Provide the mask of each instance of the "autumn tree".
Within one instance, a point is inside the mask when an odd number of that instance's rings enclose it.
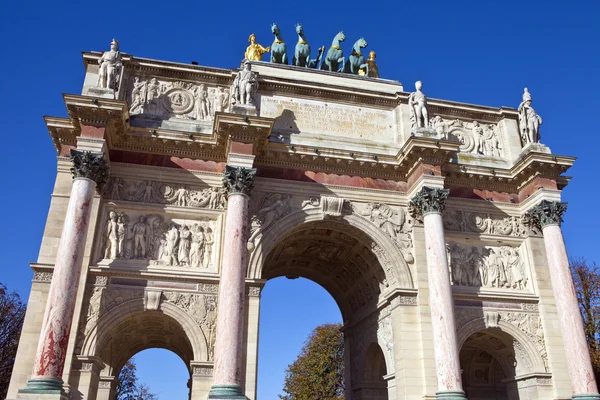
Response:
[[[297,359],[286,368],[286,376],[283,390],[285,394],[278,397],[284,400],[343,400],[345,387],[344,380],[344,342],[340,324],[322,324],[313,330],[304,344]]]
[[[596,380],[600,383],[600,279],[600,268],[594,263],[589,263],[583,258],[570,260],[571,270],[583,321],[585,334],[589,348]]]
[[[119,374],[119,379],[116,391],[115,400],[158,400],[158,396],[151,393],[147,385],[140,383],[137,374],[137,369],[134,358],[131,358],[122,368]]]
[[[9,293],[5,285],[0,283],[0,399],[6,398],[11,375],[14,363],[26,308],[19,296],[16,292]]]

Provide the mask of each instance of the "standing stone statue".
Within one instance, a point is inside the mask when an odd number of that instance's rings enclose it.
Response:
[[[408,103],[410,107],[411,113],[411,118],[413,129],[418,128],[429,128],[429,122],[427,106],[427,99],[425,95],[422,91],[422,82],[418,80],[415,84],[416,92],[411,93],[408,99]]]
[[[179,230],[180,237],[179,241],[178,254],[179,261],[189,266],[190,264],[190,241],[192,237],[192,233],[189,229],[187,225],[184,225],[180,231]]]
[[[106,235],[106,240],[105,259],[116,259],[118,254],[118,220],[117,215],[113,210],[109,214],[109,219],[107,224]]]
[[[141,215],[139,218],[138,222],[133,225],[134,243],[134,257],[138,259],[143,259],[146,257],[147,241],[149,234],[150,229],[148,224],[146,223],[145,216]]]
[[[174,265],[179,265],[179,262],[177,253],[178,249],[177,246],[179,239],[179,232],[175,224],[171,224],[169,229],[166,235],[167,247],[167,256],[168,258],[167,265],[171,266]]]
[[[234,94],[232,102],[244,105],[255,106],[255,94],[258,88],[258,73],[251,71],[251,64],[247,58],[243,63],[243,69],[237,75],[233,84],[233,90]]]
[[[122,64],[121,60],[122,58],[119,48],[118,42],[114,38],[111,43],[111,47],[110,51],[104,52],[98,62],[99,64],[99,73],[97,86],[101,88],[108,89],[118,90],[119,82],[119,77]]]
[[[253,32],[249,37],[248,40],[250,44],[247,48],[245,54],[245,59],[256,61],[262,61],[262,57],[265,52],[270,52],[270,47],[265,48],[261,45],[256,43],[256,36]]]
[[[539,143],[540,139],[539,128],[542,123],[542,118],[539,116],[531,105],[532,101],[532,97],[527,88],[524,88],[524,92],[522,96],[522,101],[518,108],[519,118],[519,125],[522,141],[524,145],[531,143]]]

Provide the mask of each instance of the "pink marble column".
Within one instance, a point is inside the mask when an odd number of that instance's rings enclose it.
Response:
[[[104,183],[107,177],[108,169],[102,153],[92,153],[73,150],[70,155],[73,162],[72,172],[74,179],[58,250],[37,349],[32,376],[26,388],[19,391],[25,393],[62,389],[62,377],[74,310],[90,216],[92,201],[96,186]]]
[[[446,250],[446,244],[441,212],[444,207],[444,203],[449,194],[448,190],[424,187],[411,201],[411,205],[415,211],[422,214],[424,227],[428,276],[430,308],[432,319],[434,353],[438,385],[438,391],[435,396],[439,399],[466,399],[462,387],[459,359],[459,351],[457,341],[454,312],[454,308]]]
[[[560,224],[562,220],[562,215],[566,210],[566,203],[552,202],[545,200],[528,212],[529,216],[542,228],[548,263],[560,326],[567,357],[567,363],[574,395],[573,399],[600,399],[600,397],[594,375],[584,330],[583,323],[570,270],[568,258]]]
[[[252,169],[227,166],[224,182],[228,192],[228,202],[225,226],[224,243],[226,248],[223,254],[219,291],[214,366],[214,378],[209,399],[227,398],[228,399],[245,398],[241,391],[242,386],[244,313],[246,265],[247,239],[247,224],[249,195],[253,185],[253,181],[256,171]]]

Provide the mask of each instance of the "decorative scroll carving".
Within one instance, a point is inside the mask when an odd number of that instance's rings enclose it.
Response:
[[[218,284],[206,283],[200,283],[198,287],[198,290],[201,292],[212,293],[217,293],[219,289],[219,288]]]
[[[201,189],[191,189],[184,186],[175,187],[163,182],[153,181],[132,181],[119,178],[111,178],[106,197],[115,200],[119,200],[161,204],[167,204],[188,207],[215,209],[224,209],[226,203],[225,192],[224,188],[216,187]]]
[[[72,149],[70,157],[73,165],[71,171],[73,178],[85,178],[93,180],[96,184],[98,192],[102,192],[104,186],[108,179],[109,169],[103,153],[92,153],[94,152],[76,150]]]
[[[445,207],[445,201],[448,197],[450,191],[447,189],[424,187],[410,200],[410,208],[411,216],[416,219],[421,220],[424,215],[435,212],[442,212]]]
[[[146,290],[144,296],[144,310],[153,310],[155,311],[159,309],[162,295],[162,292],[159,290]]]
[[[253,248],[255,241],[258,240],[262,232],[270,227],[274,222],[279,220],[291,212],[290,201],[292,196],[288,194],[269,193],[263,197],[256,209],[257,211],[252,215],[249,230],[250,228],[250,233],[248,241],[249,249]]]
[[[341,218],[345,201],[343,198],[330,196],[321,196],[320,201],[321,206],[323,214],[325,218]]]
[[[239,167],[234,167],[227,165],[224,175],[223,182],[225,188],[228,194],[244,194],[249,196],[254,186],[254,179],[256,175],[256,169]]]
[[[528,289],[528,275],[518,249],[508,246],[499,247],[485,246],[468,246],[452,242],[447,245],[453,285],[522,290]]]
[[[540,234],[539,229],[527,225],[525,220],[521,217],[515,216],[507,216],[503,217],[489,214],[485,215],[459,210],[444,210],[443,217],[444,228],[451,231],[472,232],[491,235],[523,237]]]
[[[391,370],[395,370],[394,366],[394,362],[393,341],[393,328],[391,322],[391,317],[387,316],[389,317],[384,318],[378,322],[378,326],[377,335],[379,339],[379,342],[383,344],[383,349],[387,354],[387,359],[390,361],[391,365],[389,366]]]
[[[212,361],[214,357],[214,345],[216,337],[217,298],[215,295],[172,292],[163,293],[165,301],[174,304],[182,309],[196,321],[202,329],[206,338],[208,351],[208,361]]]
[[[400,295],[402,296],[397,296],[392,299],[391,302],[392,307],[394,307],[400,305],[405,305],[416,306],[417,304],[417,297],[415,296],[408,296]]]
[[[100,275],[95,275],[93,285],[97,286],[106,287],[108,283],[108,276]]]
[[[563,203],[554,201],[543,200],[526,213],[526,219],[527,223],[532,225],[539,229],[541,229],[548,225],[558,225],[560,226],[563,221],[562,217],[567,207],[567,203]]]
[[[354,212],[362,216],[366,217],[395,241],[399,246],[406,262],[411,263],[415,260],[411,251],[413,246],[410,229],[406,220],[406,212],[404,208],[393,208],[388,205],[380,203],[369,203],[365,204],[357,203],[350,203]]]
[[[456,141],[460,143],[460,152],[464,153],[477,154],[492,157],[504,157],[504,152],[501,142],[500,127],[496,124],[491,124],[481,125],[478,121],[468,122],[460,120],[448,120],[444,119],[439,116],[435,116],[430,122],[432,129],[437,133],[440,138]]]
[[[255,286],[249,286],[247,291],[247,295],[253,297],[259,297],[261,292],[261,287]]]
[[[130,223],[130,218],[127,214],[110,211],[104,234],[105,240],[103,258],[107,260],[121,259],[126,260],[134,259],[143,260],[149,260],[153,265],[184,266],[195,268],[208,268],[212,266],[213,260],[214,230],[214,221],[204,220],[195,222],[191,224],[182,224],[166,220],[163,216],[154,214],[146,215],[140,215],[135,223]]]
[[[34,271],[34,276],[33,280],[35,281],[42,282],[49,282],[52,280],[53,272],[51,271]]]
[[[226,111],[229,106],[229,89],[220,87],[207,87],[204,83],[198,84],[179,81],[160,81],[153,77],[143,77],[135,76],[132,85],[129,98],[131,115],[143,114],[163,119],[176,118],[200,121],[211,121],[214,117],[214,113],[218,111]]]

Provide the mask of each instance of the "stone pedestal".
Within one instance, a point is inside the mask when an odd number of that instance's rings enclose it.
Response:
[[[72,172],[74,179],[58,250],[36,354],[32,376],[25,388],[20,390],[18,398],[38,399],[45,398],[59,399],[64,397],[62,377],[74,310],[77,291],[88,228],[92,201],[95,189],[106,181],[108,170],[103,154],[72,150],[71,157],[73,164]]]
[[[245,291],[248,201],[256,170],[247,168],[226,166],[224,182],[228,192],[228,204],[225,227],[224,242],[229,248],[224,252],[221,273],[221,283],[219,287],[219,300],[216,333],[214,375],[213,385],[209,394],[209,399],[246,399],[241,389],[243,382],[243,327]]]
[[[233,106],[232,104],[232,113],[251,116],[257,116],[257,109],[255,106],[251,105],[238,104],[234,104]]]
[[[573,392],[573,399],[600,399],[600,397],[594,375],[584,330],[583,323],[569,266],[569,262],[560,225],[562,221],[562,215],[566,210],[566,203],[553,202],[544,200],[527,213],[532,221],[542,229],[548,262],[548,264],[560,327],[566,350],[567,361]]]
[[[423,219],[425,238],[429,291],[430,309],[432,321],[434,354],[436,366],[438,390],[435,396],[439,399],[457,399],[466,400],[462,387],[460,366],[454,314],[454,303],[452,295],[446,251],[446,244],[441,212],[449,191],[444,189],[424,187],[411,201],[411,206]]]

